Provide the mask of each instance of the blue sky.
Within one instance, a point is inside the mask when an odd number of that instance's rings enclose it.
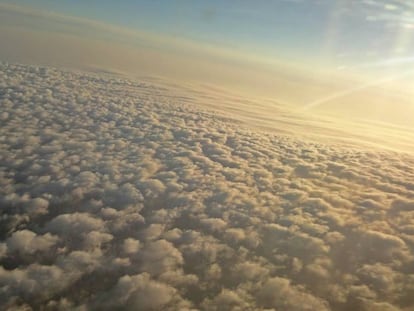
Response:
[[[329,64],[339,67],[344,66],[352,66],[392,59],[404,59],[411,57],[414,52],[414,43],[412,39],[414,31],[414,5],[407,1],[364,0],[360,1],[307,0],[251,1],[188,0],[166,1],[157,0],[147,1],[138,1],[126,0],[122,1],[94,0],[83,1],[63,0],[58,1],[46,0],[17,0],[12,3],[25,5],[75,16],[98,20],[108,23],[180,37],[243,50],[273,58]]]

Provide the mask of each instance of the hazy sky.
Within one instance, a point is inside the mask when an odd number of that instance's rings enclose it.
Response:
[[[86,18],[99,20],[113,24],[202,41],[238,49],[271,58],[285,58],[297,61],[328,63],[337,66],[359,65],[387,59],[394,59],[393,64],[413,62],[414,44],[412,39],[414,32],[414,2],[395,0],[388,1],[380,0],[345,1],[337,0],[310,0],[248,1],[244,0],[234,1],[192,1],[188,0],[166,1],[137,1],[133,0],[123,1],[93,0],[88,1],[16,0],[15,3]]]

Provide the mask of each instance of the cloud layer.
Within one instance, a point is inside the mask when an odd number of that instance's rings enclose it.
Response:
[[[184,103],[161,87],[107,76],[63,71],[50,68],[0,64],[0,122],[0,303],[2,309],[88,310],[244,310],[411,310],[414,305],[414,157],[392,152],[379,152],[320,144],[251,130],[216,114]]]

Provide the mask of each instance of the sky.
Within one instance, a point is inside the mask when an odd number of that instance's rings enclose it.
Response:
[[[126,73],[141,77],[167,78],[176,83],[191,82],[213,85],[258,97],[270,97],[279,102],[301,107],[306,111],[321,108],[340,113],[342,117],[368,118],[407,125],[414,124],[412,114],[414,107],[412,92],[414,69],[414,2],[394,0],[333,1],[321,0],[308,1],[296,0],[262,1],[158,1],[81,1],[17,0],[12,3],[0,0],[0,40],[4,43],[0,51],[0,59],[6,61],[69,67],[108,72]]]
[[[99,20],[106,23],[196,40],[239,49],[271,58],[285,58],[300,62],[315,62],[338,66],[356,66],[387,59],[396,59],[395,66],[399,61],[413,63],[414,43],[412,39],[414,29],[414,2],[394,0],[388,1],[379,0],[347,1],[316,0],[306,1],[296,0],[260,1],[191,1],[187,0],[169,1],[106,1],[82,1],[18,0],[13,3],[90,19]]]

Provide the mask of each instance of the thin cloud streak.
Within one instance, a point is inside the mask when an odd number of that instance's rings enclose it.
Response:
[[[350,95],[369,88],[378,86],[404,78],[409,76],[414,73],[412,70],[407,72],[389,77],[377,80],[351,88],[344,90],[316,100],[309,103],[303,106],[300,110],[305,111],[309,110],[316,107],[320,106],[333,101]]]

